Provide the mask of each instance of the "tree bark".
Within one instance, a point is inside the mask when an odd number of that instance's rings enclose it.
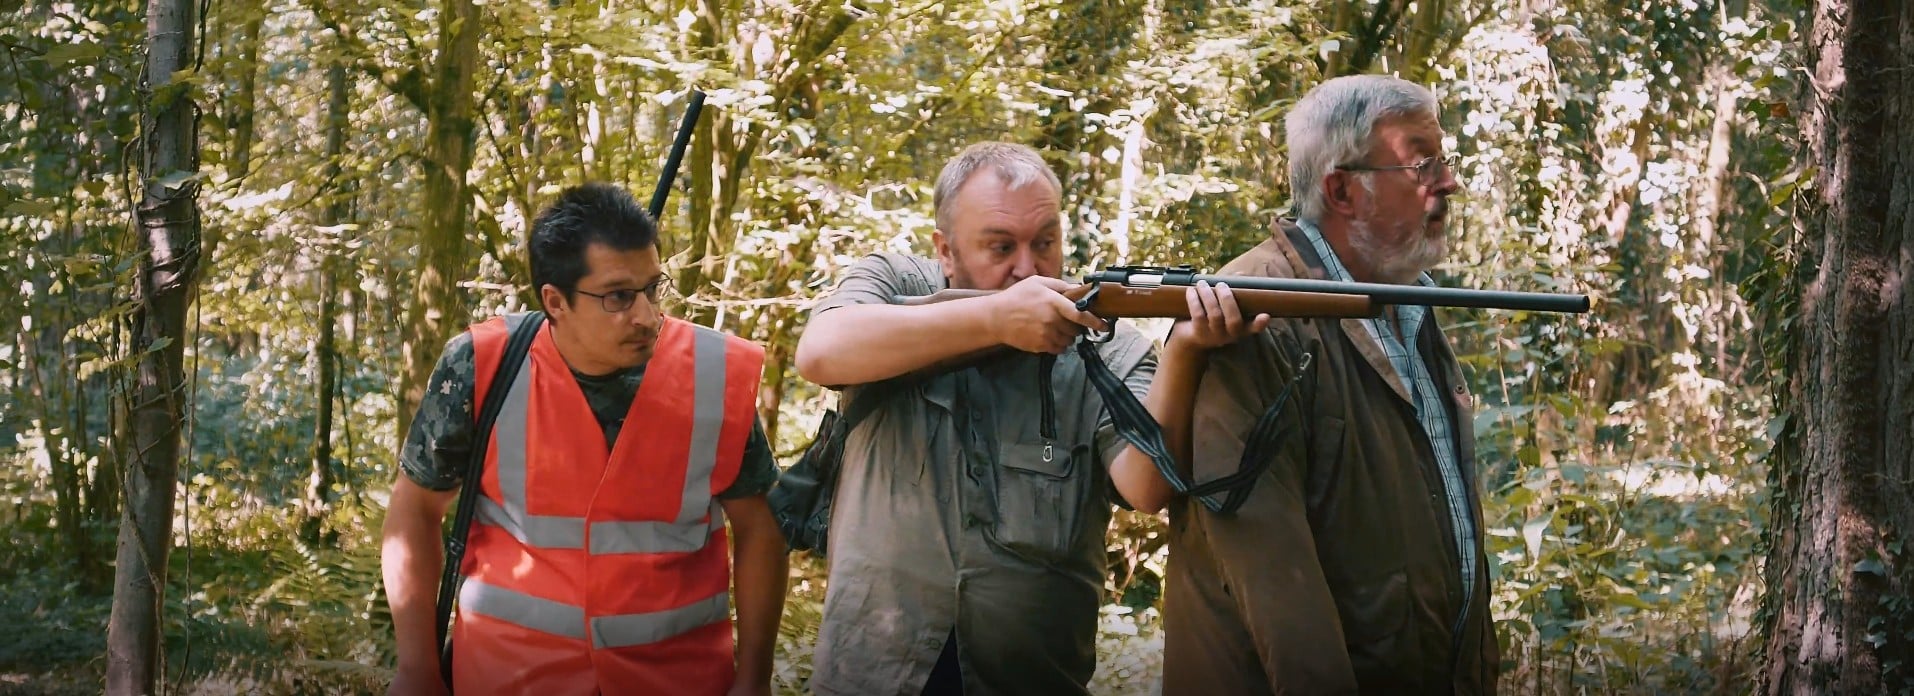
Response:
[[[238,49],[237,62],[238,82],[236,100],[230,120],[232,132],[232,151],[230,155],[229,177],[236,180],[246,178],[250,168],[250,150],[254,137],[257,75],[259,70],[258,52],[259,36],[267,10],[263,3],[248,3],[242,6],[244,14],[236,41]]]
[[[425,223],[420,236],[419,268],[413,298],[408,307],[402,361],[398,432],[401,439],[405,437],[439,353],[446,342],[462,328],[465,307],[457,284],[468,266],[467,220],[470,192],[466,179],[474,151],[474,77],[477,55],[479,25],[477,9],[472,0],[443,0],[440,7],[438,64],[427,104],[428,136],[424,189]]]
[[[320,308],[314,350],[318,380],[315,390],[317,401],[316,429],[312,448],[305,504],[306,517],[302,524],[302,535],[310,544],[321,542],[324,518],[329,510],[333,480],[332,457],[333,400],[337,383],[335,325],[338,312],[337,257],[343,247],[334,242],[342,236],[335,233],[320,246],[319,281]],[[350,103],[346,65],[336,62],[328,70],[329,92],[325,179],[331,190],[320,217],[321,227],[333,229],[347,221],[349,184],[342,180],[344,149]]]
[[[170,85],[175,72],[192,66],[195,38],[194,3],[189,0],[149,0],[147,7],[147,56],[142,80],[147,101],[141,129],[142,196],[136,212],[142,256],[133,294],[138,306],[132,316],[132,353],[137,356],[136,379],[130,397],[133,446],[125,473],[125,500],[119,534],[114,598],[108,627],[106,693],[117,696],[153,693],[161,665],[159,650],[167,560],[170,549],[182,417],[186,404],[182,369],[186,310],[199,268],[199,228],[196,179],[180,179],[178,173],[197,174],[197,127],[193,93]]]
[[[1914,564],[1908,562],[1905,536],[1914,526],[1909,479],[1914,473],[1914,297],[1907,282],[1914,267],[1914,193],[1905,185],[1914,166],[1914,136],[1902,125],[1914,115],[1914,5],[1897,0],[1818,0],[1810,18],[1805,56],[1809,69],[1801,127],[1807,165],[1815,168],[1814,185],[1801,206],[1800,315],[1792,330],[1786,405],[1791,427],[1777,446],[1768,582],[1764,691],[1769,694],[1904,693],[1914,686],[1914,604],[1908,597]]]
[[[1107,129],[1091,134],[1087,114],[1108,114],[1119,105],[1114,101],[1123,88],[1111,85],[1110,73],[1124,64],[1134,49],[1147,4],[1139,0],[1099,0],[1064,9],[1047,30],[1045,73],[1071,94],[1053,98],[1047,114],[1042,117],[1034,147],[1051,155],[1047,159],[1061,182],[1064,230],[1076,252],[1065,263],[1066,267],[1083,266],[1096,256],[1098,217],[1094,202],[1101,194],[1106,176],[1097,162],[1102,151],[1116,141]]]

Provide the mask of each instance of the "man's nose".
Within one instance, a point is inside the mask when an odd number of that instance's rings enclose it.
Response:
[[[1035,252],[1028,246],[1019,248],[1011,272],[1013,282],[1019,281],[1037,274],[1037,258]]]
[[[656,329],[661,323],[662,313],[657,304],[641,293],[635,300],[631,308],[627,313],[634,326]]]
[[[1441,171],[1441,176],[1430,188],[1431,194],[1445,197],[1457,192],[1462,188],[1452,168],[1444,166]]]

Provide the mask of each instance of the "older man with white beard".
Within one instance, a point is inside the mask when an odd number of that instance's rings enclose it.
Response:
[[[1141,511],[1171,507],[1170,563],[1166,580],[1164,693],[1190,693],[1494,693],[1499,656],[1490,621],[1488,575],[1474,468],[1469,389],[1428,307],[1400,306],[1375,319],[1284,319],[1245,321],[1227,302],[1191,314],[1216,326],[1173,328],[1147,401],[1178,458],[1200,484],[1263,465],[1246,502],[1233,515],[1217,514],[1158,480],[1154,495],[1126,496]],[[1350,76],[1327,81],[1300,100],[1286,121],[1297,218],[1279,223],[1270,238],[1224,267],[1222,274],[1430,285],[1426,273],[1445,255],[1446,198],[1458,189],[1445,156],[1434,94],[1412,83],[1385,76]],[[1268,411],[1281,436],[1264,445],[1253,435]],[[1133,449],[1118,455],[1113,472],[1148,465]]]

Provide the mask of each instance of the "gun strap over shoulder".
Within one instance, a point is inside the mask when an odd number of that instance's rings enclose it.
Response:
[[[544,312],[534,311],[527,314],[512,328],[501,359],[479,414],[458,497],[452,530],[445,543],[445,561],[438,591],[435,618],[442,676],[449,690],[451,684],[451,647],[449,632],[452,607],[462,579],[460,569],[469,531],[481,491],[479,485],[492,431],[503,404],[545,319]]]
[[[1247,499],[1256,480],[1271,464],[1275,448],[1293,429],[1280,416],[1306,373],[1312,355],[1304,352],[1294,376],[1265,411],[1247,437],[1238,470],[1231,475],[1197,485],[1181,475],[1163,437],[1161,426],[1105,363],[1092,340],[1080,339],[1077,346],[1091,384],[1102,396],[1118,435],[1149,457],[1165,480],[1179,493],[1195,497],[1212,512],[1225,515],[1234,513]],[[1220,501],[1215,495],[1224,494]]]

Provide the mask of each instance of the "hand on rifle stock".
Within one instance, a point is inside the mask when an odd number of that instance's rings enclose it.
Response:
[[[1103,331],[1110,328],[1107,322],[1088,311],[1080,311],[1063,292],[1077,286],[1061,279],[1034,275],[989,296],[993,306],[993,326],[998,335],[998,343],[1026,352],[1060,354],[1067,350],[1084,329]]]

